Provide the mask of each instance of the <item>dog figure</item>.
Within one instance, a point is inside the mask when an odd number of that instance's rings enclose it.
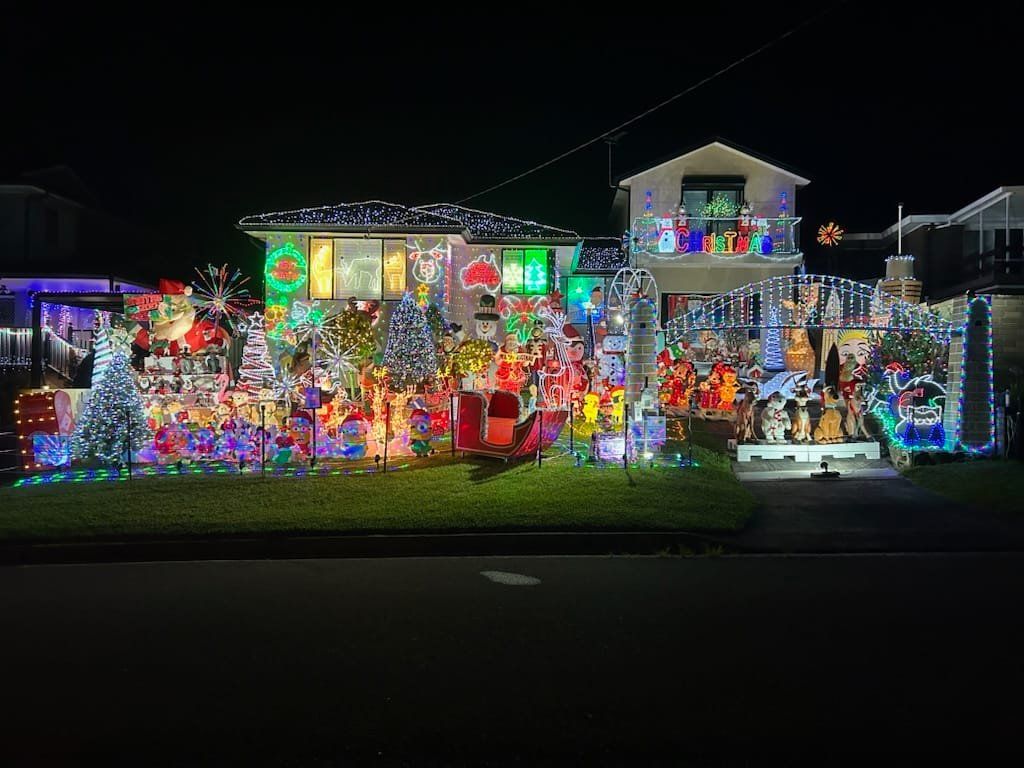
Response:
[[[839,399],[833,387],[827,385],[822,392],[823,411],[817,426],[814,431],[814,441],[820,443],[834,443],[843,441],[842,420],[838,408]]]
[[[845,422],[846,433],[852,438],[857,438],[860,434],[869,439],[872,437],[867,430],[864,422],[866,406],[865,397],[863,391],[863,385],[858,385],[847,400],[847,412]]]
[[[754,410],[755,400],[753,392],[746,388],[741,389],[743,396],[736,410],[736,419],[734,427],[734,435],[737,443],[741,443],[755,440],[756,436],[754,430]]]
[[[794,397],[797,407],[794,414],[792,436],[793,442],[806,442],[811,440],[811,422],[807,405],[810,399],[810,395],[805,386],[800,386],[795,392]]]

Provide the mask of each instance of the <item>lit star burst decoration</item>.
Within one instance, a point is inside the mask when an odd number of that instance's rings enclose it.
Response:
[[[818,230],[817,238],[817,242],[822,245],[828,247],[832,247],[838,244],[842,239],[845,232],[834,222],[831,221],[826,224],[821,225]]]
[[[274,398],[280,400],[290,399],[295,400],[299,400],[299,390],[312,385],[312,371],[308,370],[300,376],[287,371],[281,372],[274,380],[272,389]]]
[[[323,355],[318,355],[318,368],[321,373],[326,374],[331,384],[330,392],[336,390],[345,378],[353,376],[358,372],[357,364],[357,345],[345,346],[329,336],[325,341],[322,351]]]
[[[201,318],[212,319],[216,330],[223,319],[230,330],[234,331],[234,319],[243,317],[242,311],[234,302],[249,297],[249,289],[242,287],[251,279],[236,269],[229,275],[228,268],[226,264],[218,268],[208,264],[205,272],[195,268],[201,282],[193,282],[193,297],[197,307],[197,313]]]
[[[300,341],[312,340],[318,342],[325,337],[325,326],[335,316],[321,307],[319,300],[308,302],[295,301],[291,310],[291,320],[289,324],[295,332]]]

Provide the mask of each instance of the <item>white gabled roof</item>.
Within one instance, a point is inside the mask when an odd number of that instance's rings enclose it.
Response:
[[[791,171],[781,167],[755,155],[743,151],[719,140],[714,140],[675,157],[631,174],[630,176],[620,180],[619,184],[623,186],[630,186],[630,182],[637,177],[667,165],[686,158],[712,147],[718,148],[762,165],[778,173],[793,179],[797,186],[807,186],[811,181]]]

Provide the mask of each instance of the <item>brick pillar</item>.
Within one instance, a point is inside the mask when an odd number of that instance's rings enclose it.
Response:
[[[964,339],[961,334],[953,335],[950,341],[947,371],[946,391],[947,395],[943,421],[943,425],[947,438],[947,444],[955,448],[958,439],[957,428],[959,413],[959,404],[964,345]],[[960,296],[952,300],[949,315],[955,326],[963,321],[966,309],[966,297]]]
[[[992,352],[990,348],[991,328],[991,311],[987,299],[978,297],[971,301],[966,317],[963,339],[962,390],[958,395],[961,403],[959,443],[965,448],[987,452],[991,449],[993,420],[992,383],[991,379],[992,363]]]

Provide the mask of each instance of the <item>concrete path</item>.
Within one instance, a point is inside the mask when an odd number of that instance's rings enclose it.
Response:
[[[745,484],[758,500],[759,506],[747,528],[729,540],[744,549],[767,552],[965,551],[983,551],[1024,550],[1024,518],[1000,515],[981,509],[972,509],[921,488],[902,477],[867,479],[842,477],[836,480],[788,479],[769,482],[752,482]]]

